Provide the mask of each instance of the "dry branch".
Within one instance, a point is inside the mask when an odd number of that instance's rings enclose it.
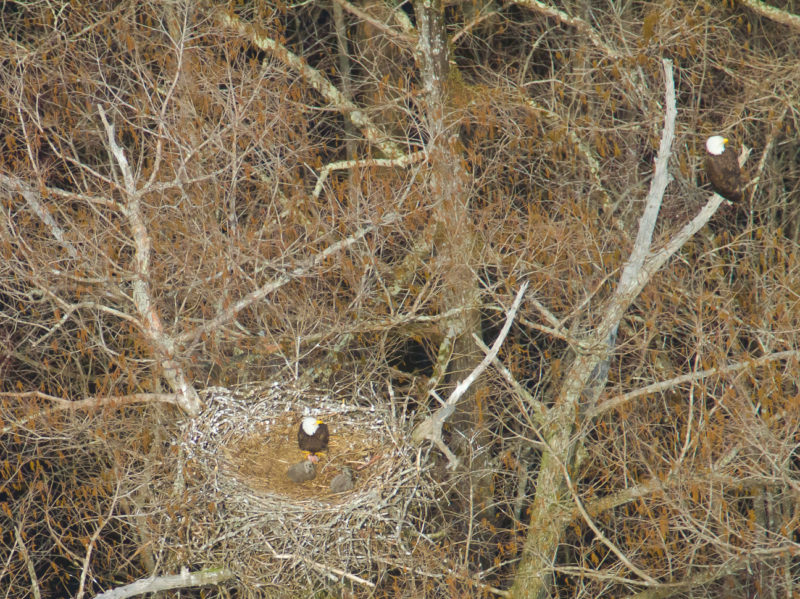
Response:
[[[605,339],[611,334],[615,333],[625,312],[647,283],[655,271],[645,272],[644,267],[652,241],[653,232],[666,188],[672,178],[669,172],[669,162],[675,131],[675,121],[677,114],[672,66],[672,60],[663,59],[662,63],[664,72],[665,92],[665,117],[658,154],[655,163],[655,170],[645,202],[645,207],[639,223],[639,227],[633,249],[624,267],[618,284],[596,338]]]
[[[29,392],[8,392],[0,393],[0,398],[6,397],[21,400],[34,398],[46,400],[57,405],[55,407],[43,410],[20,419],[0,429],[0,434],[6,434],[36,418],[45,417],[57,411],[68,411],[91,410],[103,408],[121,408],[132,405],[141,404],[148,404],[156,402],[170,404],[180,407],[178,400],[178,394],[156,393],[144,393],[116,396],[89,397],[79,400],[70,400],[57,397],[37,391]]]
[[[197,415],[201,409],[197,393],[177,359],[176,346],[174,342],[165,331],[160,316],[154,303],[150,287],[151,273],[150,264],[152,248],[152,241],[142,213],[141,200],[141,192],[137,189],[134,175],[124,151],[117,142],[114,125],[110,124],[102,106],[98,104],[97,108],[106,133],[108,145],[122,175],[124,184],[120,187],[125,196],[123,212],[128,221],[134,241],[135,251],[135,277],[132,283],[132,296],[134,304],[141,318],[140,325],[144,334],[154,346],[164,376],[174,391],[178,392],[178,403],[188,415]]]
[[[14,534],[16,545],[19,546],[19,550],[25,563],[31,582],[31,587],[34,599],[41,599],[41,590],[32,560],[20,533],[19,526],[14,526]]]
[[[336,170],[342,170],[363,167],[404,167],[419,161],[425,158],[425,151],[419,151],[396,158],[386,159],[371,158],[355,160],[346,160],[328,164],[321,171],[314,189],[312,195],[315,199],[319,197],[325,182],[330,173]]]
[[[122,599],[138,595],[174,589],[188,588],[213,585],[217,585],[233,578],[234,573],[226,568],[208,569],[194,572],[190,572],[185,567],[180,574],[174,575],[153,576],[136,581],[127,585],[98,594],[94,599]]]
[[[15,177],[10,177],[0,172],[0,185],[5,189],[6,193],[19,193],[25,200],[31,209],[42,221],[50,231],[53,237],[60,245],[66,249],[71,259],[77,260],[79,256],[77,250],[73,244],[68,240],[64,231],[58,224],[50,213],[41,202],[40,194],[29,185],[25,183],[20,179]]]
[[[621,395],[614,396],[606,400],[589,412],[587,416],[593,419],[611,410],[617,409],[636,398],[661,392],[686,383],[695,382],[714,376],[719,376],[761,366],[775,361],[793,359],[800,360],[800,350],[789,350],[770,354],[754,359],[750,359],[733,363],[723,366],[712,368],[690,373],[648,385]]]
[[[415,443],[420,443],[424,440],[431,440],[448,458],[448,468],[455,469],[458,465],[458,459],[443,442],[442,435],[442,427],[445,421],[454,413],[456,405],[461,398],[487,367],[496,357],[508,333],[528,287],[527,281],[520,288],[511,307],[507,313],[505,323],[491,349],[470,374],[457,385],[443,405],[416,427],[411,437]]]
[[[267,36],[258,34],[253,28],[227,12],[221,12],[217,14],[221,22],[249,38],[256,46],[274,56],[296,72],[304,77],[314,89],[318,91],[329,103],[350,119],[355,126],[362,130],[367,140],[378,147],[384,153],[387,158],[402,158],[405,153],[394,143],[388,140],[388,136],[373,123],[366,113],[344,96],[322,73],[308,65],[303,59],[275,40]]]
[[[768,4],[759,0],[741,0],[742,4],[751,10],[767,18],[791,28],[800,34],[800,16],[790,12]]]

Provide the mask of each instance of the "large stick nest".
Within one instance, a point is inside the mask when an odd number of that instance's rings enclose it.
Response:
[[[406,424],[399,415],[375,406],[386,406],[386,399],[359,396],[357,403],[348,393],[347,404],[315,391],[273,384],[268,389],[253,387],[233,391],[219,388],[209,389],[204,396],[206,411],[184,425],[180,450],[179,484],[184,483],[188,528],[185,533],[189,562],[231,567],[251,591],[254,587],[308,588],[309,581],[336,580],[368,588],[380,580],[381,572],[409,564],[421,538],[416,528],[433,502],[434,485],[419,466],[417,451],[406,444]],[[301,419],[310,414],[329,424],[330,446],[320,457],[315,480],[297,485],[286,477],[288,466],[307,459],[297,446],[297,432]],[[330,491],[330,481],[347,465],[354,473],[355,488],[339,494]]]

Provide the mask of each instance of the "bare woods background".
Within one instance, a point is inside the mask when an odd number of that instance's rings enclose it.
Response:
[[[798,596],[799,397],[800,20],[797,2],[615,2],[599,0],[416,1],[312,0],[304,2],[7,2],[0,4],[0,375],[0,596],[127,596],[145,589],[176,597],[348,596],[405,597],[794,597]],[[386,537],[355,529],[366,554],[306,560],[303,545],[264,552],[245,565],[233,557],[256,537],[237,534],[248,520],[230,507],[242,497],[203,496],[204,481],[180,469],[179,431],[206,414],[206,388],[254,381],[314,385],[342,404],[387,415],[387,451],[409,452],[376,493],[401,493],[404,517]],[[701,169],[704,140],[717,132],[753,150],[744,166],[750,184],[743,204],[729,207],[708,192]],[[339,530],[316,530],[320,543],[335,543]],[[426,479],[395,476],[404,464]],[[479,375],[466,391],[455,386],[471,373]],[[484,359],[502,331],[499,353]]]

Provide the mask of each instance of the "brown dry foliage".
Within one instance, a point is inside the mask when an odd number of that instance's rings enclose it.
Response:
[[[44,596],[99,592],[153,573],[220,565],[186,553],[179,537],[154,555],[147,520],[169,518],[181,506],[153,504],[147,485],[169,481],[177,410],[156,403],[76,412],[15,394],[38,391],[69,400],[161,391],[160,368],[131,295],[136,272],[135,240],[123,213],[127,200],[96,106],[103,105],[135,174],[152,249],[148,279],[154,304],[183,368],[196,386],[306,377],[381,390],[387,402],[428,409],[427,380],[447,332],[442,313],[454,309],[441,283],[453,266],[467,263],[482,290],[482,328],[490,342],[521,280],[530,280],[532,296],[576,334],[593,326],[632,244],[663,122],[661,57],[675,61],[679,130],[655,243],[668,239],[706,200],[701,168],[704,139],[717,131],[755,150],[745,168],[753,182],[744,205],[724,208],[645,289],[625,319],[601,404],[659,381],[798,349],[800,269],[800,35],[730,2],[564,2],[558,6],[574,23],[519,3],[452,3],[445,10],[452,62],[445,112],[453,150],[461,159],[472,256],[454,256],[442,251],[450,237],[424,160],[402,168],[368,165],[332,173],[318,198],[312,193],[322,166],[348,157],[347,142],[359,158],[385,158],[277,52],[268,53],[218,22],[227,10],[292,50],[341,89],[344,85],[332,15],[325,3],[213,5],[30,2],[3,5],[0,71],[0,174],[22,183],[55,224],[49,223],[15,184],[0,182],[0,349],[2,453],[0,583],[10,598],[40,587]],[[660,596],[751,597],[768,589],[785,598],[797,592],[800,395],[797,356],[681,381],[580,422],[581,458],[570,473],[587,511],[615,547],[662,585]],[[355,585],[349,593],[383,596],[475,596],[510,587],[524,539],[537,526],[527,518],[540,451],[533,412],[496,372],[488,374],[477,392],[492,465],[493,505],[470,506],[464,480],[442,476],[442,506],[415,544],[417,569],[376,568],[375,591]],[[344,15],[352,39],[349,58],[352,100],[404,151],[417,151],[427,140],[412,47],[369,41],[350,12]],[[590,528],[570,497],[564,501],[575,517],[555,551],[553,595],[568,598],[630,595],[646,587]],[[547,405],[555,395],[573,351],[532,304],[526,304],[502,353],[502,361],[533,396]],[[286,276],[280,287],[209,329],[203,325],[256,289]],[[328,248],[368,227],[374,228],[347,247],[307,267]],[[308,572],[302,585],[332,585],[320,572]],[[249,587],[230,592],[252,597],[275,591]],[[227,596],[223,587],[202,596]]]

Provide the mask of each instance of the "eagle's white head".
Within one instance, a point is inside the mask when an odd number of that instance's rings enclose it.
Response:
[[[706,149],[709,154],[716,156],[723,154],[725,150],[725,144],[728,143],[728,139],[718,135],[715,135],[708,138],[706,142]]]
[[[303,418],[301,426],[303,430],[307,435],[312,436],[317,431],[320,422],[315,418],[311,416],[306,416],[308,417]]]

